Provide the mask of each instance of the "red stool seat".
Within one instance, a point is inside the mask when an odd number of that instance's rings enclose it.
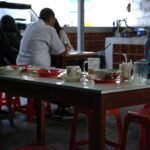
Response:
[[[150,150],[150,128],[149,130],[150,124],[150,108],[147,106],[145,106],[145,108],[138,110],[128,111],[127,115],[125,116],[124,123],[123,136],[122,140],[122,144],[121,149],[124,150],[125,150],[126,145],[127,141],[128,128],[129,128],[130,123],[136,123],[140,124],[142,128],[141,129],[141,139],[140,144],[141,142],[140,149],[141,150]]]
[[[150,123],[150,109],[145,108],[143,109],[132,111],[128,111],[128,113],[126,117],[127,119],[132,121],[133,122],[137,122],[142,124],[149,123]]]
[[[88,109],[81,108],[77,107],[75,107],[74,111],[74,115],[72,123],[71,134],[70,142],[70,146],[69,150],[74,150],[81,149],[78,147],[89,143],[88,140],[80,140],[80,141],[76,139],[77,123],[79,115],[79,113],[82,113],[87,115],[88,119],[88,130],[92,130],[93,127],[92,122],[92,110]],[[109,115],[113,115],[115,118],[117,123],[118,137],[118,143],[108,140],[106,140],[106,144],[110,145],[114,147],[120,148],[121,144],[122,134],[122,121],[121,116],[120,109],[114,109],[106,111],[106,114]],[[88,149],[90,149],[89,147]]]
[[[35,146],[28,146],[20,148],[14,149],[17,150],[51,150],[49,149],[44,146],[40,146],[36,145],[37,146],[33,145]]]

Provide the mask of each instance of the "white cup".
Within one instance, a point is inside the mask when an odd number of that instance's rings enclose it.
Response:
[[[80,66],[66,66],[66,72],[68,77],[80,77],[81,71],[81,70]]]
[[[134,82],[140,84],[142,84],[146,82],[148,78],[148,62],[144,61],[140,61],[138,62],[134,62]]]
[[[94,72],[95,70],[100,68],[100,58],[88,58],[87,62],[86,60],[85,62],[84,60],[83,69],[85,73],[85,65],[88,64],[88,73],[90,74],[94,74]]]

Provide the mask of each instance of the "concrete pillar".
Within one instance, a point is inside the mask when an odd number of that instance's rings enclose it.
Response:
[[[84,0],[78,0],[78,20],[77,35],[77,51],[79,52],[84,51]]]

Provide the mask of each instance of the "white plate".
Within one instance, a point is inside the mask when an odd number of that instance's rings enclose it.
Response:
[[[16,75],[20,73],[21,71],[25,69],[25,67],[19,67],[21,66],[17,67],[7,66],[3,66],[1,67],[0,68],[0,74],[5,75]]]
[[[58,77],[58,78],[62,79],[68,82],[80,82],[80,77],[72,77],[68,76],[65,74],[62,75]]]
[[[70,82],[80,82],[80,77],[71,77],[65,76],[64,80],[65,78],[65,81]]]

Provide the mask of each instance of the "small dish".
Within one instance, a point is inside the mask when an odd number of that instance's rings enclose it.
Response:
[[[26,68],[22,66],[17,66],[13,65],[15,66],[11,65],[13,66],[9,65],[8,66],[4,66],[0,67],[0,74],[5,75],[17,75],[18,74]]]

